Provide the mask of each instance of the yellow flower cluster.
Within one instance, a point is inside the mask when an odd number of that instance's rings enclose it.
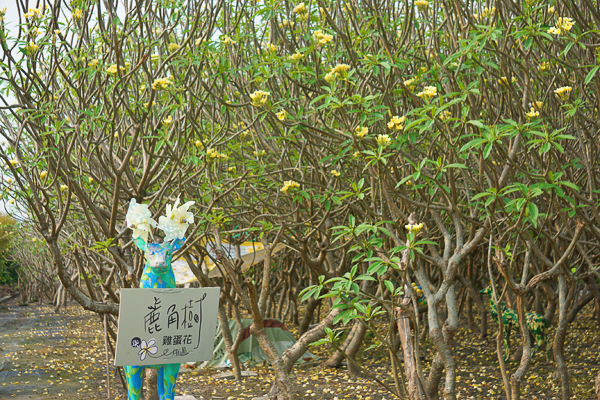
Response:
[[[548,33],[552,34],[557,35],[557,36],[562,35],[571,30],[571,29],[574,24],[574,22],[572,18],[566,17],[559,17],[554,27],[551,27],[548,31]]]
[[[294,23],[293,21],[289,21],[286,19],[282,21],[283,22],[279,24],[279,27],[283,29],[283,28],[287,28],[288,26],[293,29]]]
[[[552,6],[548,8],[548,14],[554,14],[555,12],[555,8],[556,7]]]
[[[388,134],[379,134],[376,140],[379,146],[385,147],[391,144],[391,140]]]
[[[491,16],[495,13],[496,9],[497,8],[493,7],[491,9],[487,7],[485,7],[481,15],[481,19],[483,19],[487,18]],[[479,19],[479,15],[477,14],[473,14],[474,19]]]
[[[358,158],[359,157],[361,153],[359,151],[355,151],[353,154],[354,159],[355,158]]]
[[[96,68],[99,64],[99,60],[95,59],[94,59],[92,60],[88,63],[88,66],[91,68]]]
[[[499,79],[498,80],[499,84],[504,85],[508,83],[508,78],[505,76],[504,76]],[[518,80],[517,79],[516,77],[512,77],[511,80],[512,83],[514,83]]]
[[[200,149],[204,147],[201,141],[200,140],[196,140],[195,144],[196,148]]]
[[[73,10],[72,14],[74,19],[77,20],[78,20],[82,19],[83,15],[83,13],[81,9],[77,8]]]
[[[405,229],[407,229],[410,233],[417,234],[423,227],[424,226],[423,223],[419,223],[421,224],[411,224],[405,225]]]
[[[335,79],[341,75],[345,74],[350,68],[350,66],[346,64],[338,64],[327,74],[325,76],[325,80],[329,83],[330,83],[335,80]]]
[[[35,8],[32,9],[30,8],[27,13],[23,14],[26,19],[35,20],[39,18],[43,13],[43,9],[41,6],[39,9],[35,9]]]
[[[232,166],[228,168],[228,172],[233,173],[231,174],[235,174],[237,170],[236,166]]]
[[[0,9],[0,22],[4,21],[5,16],[7,11],[7,9],[5,6],[4,9]]]
[[[207,156],[211,158],[210,159],[214,160],[219,159],[228,159],[228,157],[227,155],[223,153],[219,153],[218,151],[213,148],[211,148],[207,150]]]
[[[568,86],[557,88],[554,92],[558,98],[564,101],[567,101],[570,97],[572,91],[572,87]]]
[[[276,113],[277,118],[281,121],[283,121],[287,120],[288,114],[289,113],[285,110],[281,110],[280,112]]]
[[[266,151],[264,150],[260,150],[262,151],[254,151],[253,153],[255,157],[262,157],[266,155]]]
[[[226,46],[230,46],[233,44],[235,44],[235,42],[233,39],[226,35],[222,35],[224,36],[221,39],[221,43],[222,43]]]
[[[428,100],[435,96],[437,93],[437,88],[434,86],[428,86],[424,88],[422,92],[418,93],[417,96],[423,99],[427,99]]]
[[[48,173],[47,171],[43,171],[39,174],[41,175],[39,176],[41,180],[43,180],[47,177]]]
[[[171,52],[173,52],[177,50],[178,48],[179,50],[180,45],[179,45],[175,43],[170,43],[168,46],[168,50]]]
[[[332,170],[331,172],[330,170],[331,175],[336,176],[334,177],[338,177],[340,176],[340,172],[336,170]]]
[[[67,185],[63,184],[60,186],[60,191],[62,192],[67,190],[68,186],[67,188]]]
[[[117,66],[116,64],[112,64],[111,66],[106,69],[106,72],[110,74],[116,74],[117,72]],[[125,67],[119,67],[120,71],[124,71],[125,69]],[[130,64],[128,63],[124,64],[127,66]]]
[[[419,10],[423,11],[428,8],[429,2],[425,0],[417,0],[415,3]]]
[[[279,48],[277,45],[270,43],[267,44],[267,49],[271,52],[276,52],[280,49]]]
[[[533,107],[531,107],[530,111],[525,114],[527,118],[531,119],[539,116],[539,112]]]
[[[355,130],[356,134],[359,139],[363,139],[365,135],[367,135],[369,131],[367,127],[358,126]]]
[[[280,191],[285,193],[289,191],[287,190],[293,190],[299,188],[300,186],[297,182],[290,180],[286,181],[285,181],[283,186],[280,190]]]
[[[299,14],[299,16],[303,19],[307,18],[308,14],[308,9],[303,1],[293,8],[292,12]]]
[[[446,121],[448,119],[452,116],[450,111],[446,110],[444,110],[444,111],[440,113],[440,118],[442,121]]]
[[[549,63],[548,61],[544,61],[538,65],[538,71],[540,71],[541,72],[546,70],[549,69]]]
[[[289,59],[295,62],[297,62],[301,60],[304,56],[302,53],[297,52],[294,54],[289,56]]]
[[[398,131],[402,130],[404,126],[405,118],[404,116],[400,117],[396,115],[392,117],[390,121],[388,123],[388,128],[392,130]]]
[[[158,78],[160,79],[155,79],[153,83],[152,84],[152,89],[157,90],[161,90],[165,89],[171,85],[172,81],[168,78]]]
[[[35,53],[39,48],[39,47],[36,43],[32,41],[33,42],[29,42],[25,47],[26,52],[29,54]]]
[[[332,41],[333,37],[332,35],[325,33],[321,30],[318,30],[313,33],[313,38],[317,44],[318,47],[322,47],[326,45],[330,42]]]
[[[261,107],[266,105],[269,95],[270,97],[270,92],[262,91],[264,90],[255,91],[255,92],[249,95],[252,101],[252,104],[256,107]]]
[[[166,125],[164,126],[169,127],[172,123],[173,121],[172,116],[168,116],[167,118],[163,119],[163,125]]]
[[[412,78],[403,82],[404,86],[409,87],[413,86],[416,81],[416,78]]]

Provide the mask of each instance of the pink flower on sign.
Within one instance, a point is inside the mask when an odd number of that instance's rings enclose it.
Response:
[[[138,354],[140,355],[140,361],[143,361],[148,353],[152,354],[156,354],[158,350],[158,348],[153,345],[157,342],[156,341],[155,339],[151,339],[147,342],[143,339],[140,346],[140,350]]]

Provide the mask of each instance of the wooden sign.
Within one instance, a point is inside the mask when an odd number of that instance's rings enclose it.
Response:
[[[157,289],[122,289],[119,316],[119,325],[115,361],[115,366],[137,366],[206,361],[212,359],[219,301],[220,288],[215,288]]]

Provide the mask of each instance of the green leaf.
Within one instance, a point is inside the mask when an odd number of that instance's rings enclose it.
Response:
[[[392,282],[388,280],[385,280],[384,283],[387,288],[390,292],[390,293],[394,293],[394,286]]]
[[[597,72],[600,68],[600,66],[597,66],[593,68],[592,69],[587,75],[585,79],[585,83],[586,85],[593,79]]]

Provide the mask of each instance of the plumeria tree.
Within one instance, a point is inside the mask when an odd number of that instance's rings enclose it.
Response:
[[[571,394],[563,347],[570,324],[586,304],[593,303],[600,323],[597,254],[599,232],[597,155],[599,62],[597,26],[600,20],[595,2],[471,2],[428,1],[388,2],[324,1],[308,2],[272,1],[246,3],[186,1],[105,2],[95,7],[81,0],[20,7],[22,20],[17,30],[2,26],[3,88],[18,100],[13,105],[5,95],[0,132],[6,142],[0,153],[6,169],[3,195],[27,211],[51,253],[58,276],[72,297],[89,310],[116,315],[120,288],[134,286],[142,275],[142,258],[132,250],[132,235],[144,235],[177,194],[195,202],[195,224],[182,251],[202,285],[223,285],[222,318],[252,316],[254,331],[277,372],[272,397],[292,398],[295,384],[287,375],[308,342],[323,338],[337,351],[327,364],[337,365],[346,357],[355,373],[364,373],[355,357],[368,331],[389,354],[394,386],[381,382],[391,393],[417,398],[455,398],[456,366],[452,342],[460,327],[460,298],[466,298],[466,319],[474,325],[473,304],[485,322],[487,310],[479,291],[491,284],[495,301],[505,300],[517,313],[523,346],[518,368],[511,372],[502,353],[503,324],[499,320],[498,356],[507,398],[516,399],[532,358],[525,313],[533,309],[557,327],[552,350],[565,399]],[[300,344],[284,356],[274,353],[261,335],[263,319],[275,314],[300,324]],[[230,261],[221,250],[212,256],[222,277],[214,278],[193,261],[209,256],[205,243],[231,243],[237,255]],[[240,243],[260,240],[268,251],[264,262],[242,271]],[[437,351],[428,369],[421,367],[420,337],[428,336]],[[125,210],[131,200],[149,207],[125,224]],[[76,269],[92,277],[81,291],[69,279]],[[340,343],[329,329],[334,323],[349,327],[346,339]],[[309,331],[322,306],[327,307],[327,317]],[[404,356],[397,355],[394,335],[400,335]],[[395,329],[398,314],[413,322]],[[183,218],[168,209],[165,221]],[[301,314],[296,306],[302,298],[308,304]],[[278,243],[285,243],[286,251],[272,253]],[[237,338],[230,337],[228,347],[235,349]]]

